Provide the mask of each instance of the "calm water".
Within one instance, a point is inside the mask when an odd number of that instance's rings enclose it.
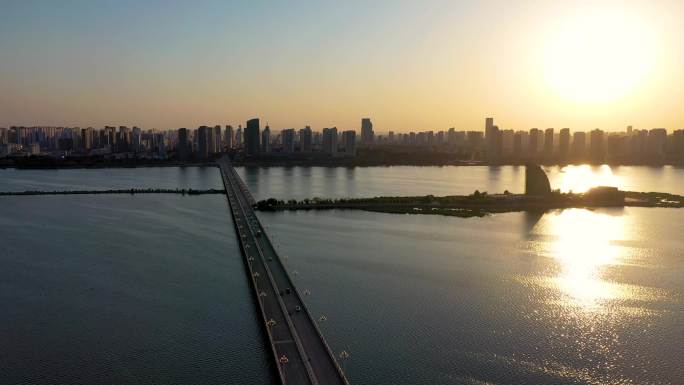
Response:
[[[684,370],[684,240],[681,237],[684,209],[556,210],[542,215],[508,213],[484,218],[395,215],[352,211],[262,213],[260,215],[293,270],[299,287],[313,294],[306,298],[314,314],[326,314],[328,321],[321,326],[335,351],[347,350],[351,356],[344,364],[353,384],[682,384]],[[177,196],[0,197],[0,383],[268,383],[267,359],[223,196]],[[476,189],[521,191],[524,174],[521,168],[458,167],[325,169],[325,168],[240,169],[257,198],[471,193]],[[618,185],[629,190],[658,190],[684,194],[681,168],[581,168],[549,171],[554,187],[578,191],[594,183]],[[216,169],[195,169],[204,176],[194,180],[193,189],[200,183],[220,183]],[[68,189],[81,178],[68,175],[51,181]],[[12,178],[31,181],[34,171],[16,171]],[[167,169],[166,182],[173,184],[173,170],[179,174],[191,169]],[[104,186],[95,173],[87,185]],[[7,183],[0,169],[0,191]],[[176,175],[176,186],[188,180]]]
[[[238,168],[240,175],[248,184],[257,199],[275,198],[286,199],[301,199],[315,197],[369,197],[376,196],[447,195],[470,194],[476,190],[501,193],[507,190],[516,193],[524,193],[524,167],[507,166],[497,167],[477,166],[461,167],[455,166],[433,167],[394,166],[387,167],[330,168],[318,167]],[[628,191],[649,191],[667,189],[667,192],[684,195],[684,168],[667,167],[655,168],[646,167],[570,166],[565,168],[555,167],[545,167],[553,189],[580,192],[597,185],[612,185]]]
[[[268,363],[239,252],[228,215],[213,215],[227,210],[224,196],[203,196],[199,197],[97,195],[93,196],[46,196],[34,199],[23,197],[1,198],[0,236],[0,384],[264,384],[269,382]]]
[[[0,169],[0,191],[14,191],[37,190],[51,191],[62,190],[83,190],[141,188],[165,188],[169,189],[182,188],[207,189],[224,188],[219,174],[214,167],[142,167],[136,168],[73,169],[59,170],[32,170]]]

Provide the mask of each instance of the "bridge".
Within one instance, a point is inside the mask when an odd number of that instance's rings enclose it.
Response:
[[[248,189],[225,156],[218,161],[241,251],[244,258],[254,295],[259,309],[261,322],[268,339],[280,383],[290,385],[308,384],[315,385],[350,385],[337,361],[333,352],[325,340],[315,320],[307,309],[300,293],[296,288],[281,259],[253,210],[254,200]]]

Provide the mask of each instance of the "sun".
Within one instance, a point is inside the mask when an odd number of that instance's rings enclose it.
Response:
[[[656,61],[655,49],[657,41],[645,17],[627,13],[620,9],[592,9],[580,10],[558,24],[548,34],[547,47],[544,52],[546,82],[550,88],[562,98],[579,103],[602,103],[614,101],[636,92],[648,79],[655,67]]]

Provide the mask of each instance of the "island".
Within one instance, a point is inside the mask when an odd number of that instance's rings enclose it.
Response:
[[[498,194],[476,191],[469,195],[433,196],[390,196],[363,198],[346,198],[330,199],[322,198],[279,200],[274,198],[258,201],[255,206],[257,210],[264,211],[348,209],[401,214],[424,214],[463,217],[480,217],[496,213],[527,211],[536,212],[557,209],[578,208],[625,207],[662,207],[679,208],[684,207],[684,196],[657,192],[641,192],[621,191],[615,187],[603,186],[595,187],[583,193],[563,193],[558,190],[551,190],[548,179],[542,168],[529,163],[526,167],[525,194],[514,194],[507,191]]]

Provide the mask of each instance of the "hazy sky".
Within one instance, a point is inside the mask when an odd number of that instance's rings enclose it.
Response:
[[[318,128],[329,126],[359,129],[361,117],[372,117],[377,130],[482,129],[485,116],[494,116],[500,128],[562,127],[615,130],[631,124],[638,128],[684,128],[684,0],[616,1],[513,1],[375,1],[194,1],[0,0],[0,126],[19,125],[136,125],[148,128],[195,127],[202,124],[237,124],[256,116],[276,129],[309,125]]]

